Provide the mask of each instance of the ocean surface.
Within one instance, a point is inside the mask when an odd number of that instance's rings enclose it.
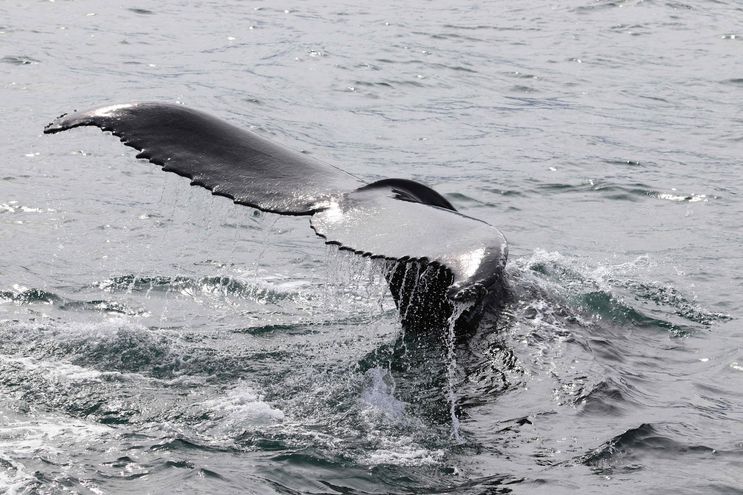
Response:
[[[743,269],[743,4],[738,0],[604,0],[460,2],[237,1],[143,2],[3,0],[0,11],[0,494],[167,494],[404,494],[743,493]],[[441,192],[462,212],[498,226],[511,242],[507,275],[515,297],[499,316],[446,354],[434,341],[401,357],[392,351],[403,332],[378,266],[322,244],[302,217],[280,217],[237,206],[139,159],[116,139],[90,127],[48,137],[42,128],[62,112],[133,100],[176,102],[201,109],[351,172],[366,181],[395,176],[419,180]]]

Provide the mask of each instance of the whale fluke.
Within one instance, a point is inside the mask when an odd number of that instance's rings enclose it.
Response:
[[[207,188],[214,194],[228,197],[236,203],[279,214],[307,215],[319,210],[324,202],[341,193],[360,187],[363,183],[346,172],[274,143],[251,132],[244,130],[204,113],[181,105],[158,103],[132,103],[108,106],[61,116],[44,129],[44,133],[54,133],[82,126],[96,126],[119,137],[124,144],[140,151],[136,158],[144,158],[168,171],[191,179],[191,184]]]
[[[508,252],[506,239],[499,230],[483,221],[458,213],[448,200],[429,187],[407,179],[385,179],[367,185],[347,172],[284,147],[204,113],[180,105],[160,103],[130,103],[108,106],[61,116],[44,129],[44,133],[54,133],[82,126],[96,126],[119,137],[123,143],[140,151],[137,157],[147,159],[168,171],[190,178],[191,184],[208,188],[213,194],[229,197],[236,203],[274,213],[290,215],[311,215],[312,229],[328,243],[364,256],[387,259],[392,263],[387,279],[405,325],[418,327],[437,325],[450,316],[457,301],[474,302],[465,314],[468,321],[476,322],[480,309],[494,298],[503,298],[504,270]],[[410,263],[418,264],[415,273],[405,269]]]

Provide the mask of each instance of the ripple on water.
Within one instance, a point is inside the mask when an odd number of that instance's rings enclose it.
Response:
[[[4,56],[0,61],[1,62],[12,65],[21,66],[32,65],[41,63],[40,61],[34,58],[26,56],[20,55],[14,56]]]
[[[734,78],[721,81],[724,84],[732,85],[737,86],[743,86],[743,78]]]
[[[637,202],[653,198],[668,201],[689,203],[706,202],[710,199],[718,199],[715,197],[700,193],[682,193],[673,188],[668,192],[658,191],[645,184],[639,183],[631,184],[615,182],[607,179],[590,179],[577,183],[543,183],[536,186],[536,191],[552,193],[578,193],[593,192],[603,195],[606,199]],[[630,160],[623,161],[611,160],[603,160],[607,163],[637,167],[645,167],[646,165],[638,161]]]
[[[591,390],[575,399],[575,405],[580,407],[580,413],[587,415],[595,415],[618,416],[627,412],[632,405],[626,397],[628,393],[626,385],[612,378],[607,378],[594,386]]]
[[[645,423],[616,436],[594,451],[584,457],[583,462],[595,468],[601,473],[631,472],[640,469],[644,469],[644,463],[658,457],[674,460],[692,458],[714,456],[715,449],[705,445],[689,444],[678,438],[677,425],[667,424],[649,424]]]
[[[129,305],[121,302],[101,299],[89,300],[74,300],[43,289],[27,288],[16,285],[12,291],[0,291],[0,304],[9,303],[24,306],[34,306],[40,304],[53,306],[57,309],[64,311],[91,312],[114,315],[141,316],[148,316],[150,312],[141,308],[133,308]]]
[[[0,291],[0,303],[5,302],[10,302],[18,304],[31,304],[35,303],[52,304],[60,302],[62,298],[55,294],[41,289],[31,289],[18,287],[13,291]]]

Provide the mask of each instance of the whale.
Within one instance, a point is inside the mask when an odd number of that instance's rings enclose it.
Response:
[[[311,229],[326,243],[362,256],[380,260],[403,327],[422,332],[436,330],[448,324],[471,328],[477,326],[484,311],[501,305],[508,296],[505,268],[508,255],[508,242],[500,230],[484,221],[461,213],[443,196],[430,187],[410,179],[388,178],[369,183],[344,170],[277,143],[204,112],[178,104],[158,102],[136,102],[101,106],[88,110],[63,114],[44,128],[45,135],[85,126],[95,126],[119,138],[123,144],[137,150],[136,158],[147,160],[167,171],[190,179],[191,185],[205,188],[213,194],[231,199],[234,203],[281,215],[309,216]]]

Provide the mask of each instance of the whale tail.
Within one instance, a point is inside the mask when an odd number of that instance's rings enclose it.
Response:
[[[441,195],[425,185],[405,179],[386,179],[366,185],[359,179],[343,170],[277,144],[204,113],[180,105],[160,103],[129,103],[108,106],[61,116],[43,130],[48,134],[83,126],[96,126],[117,136],[126,145],[139,150],[138,158],[146,159],[168,171],[191,179],[191,184],[206,188],[216,195],[228,197],[236,203],[283,215],[311,215],[311,227],[325,242],[364,256],[387,259],[392,265],[387,278],[404,325],[414,327],[436,326],[450,316],[457,301],[469,301],[481,309],[483,301],[500,293],[507,256],[507,241],[499,230],[483,221],[461,214]]]

